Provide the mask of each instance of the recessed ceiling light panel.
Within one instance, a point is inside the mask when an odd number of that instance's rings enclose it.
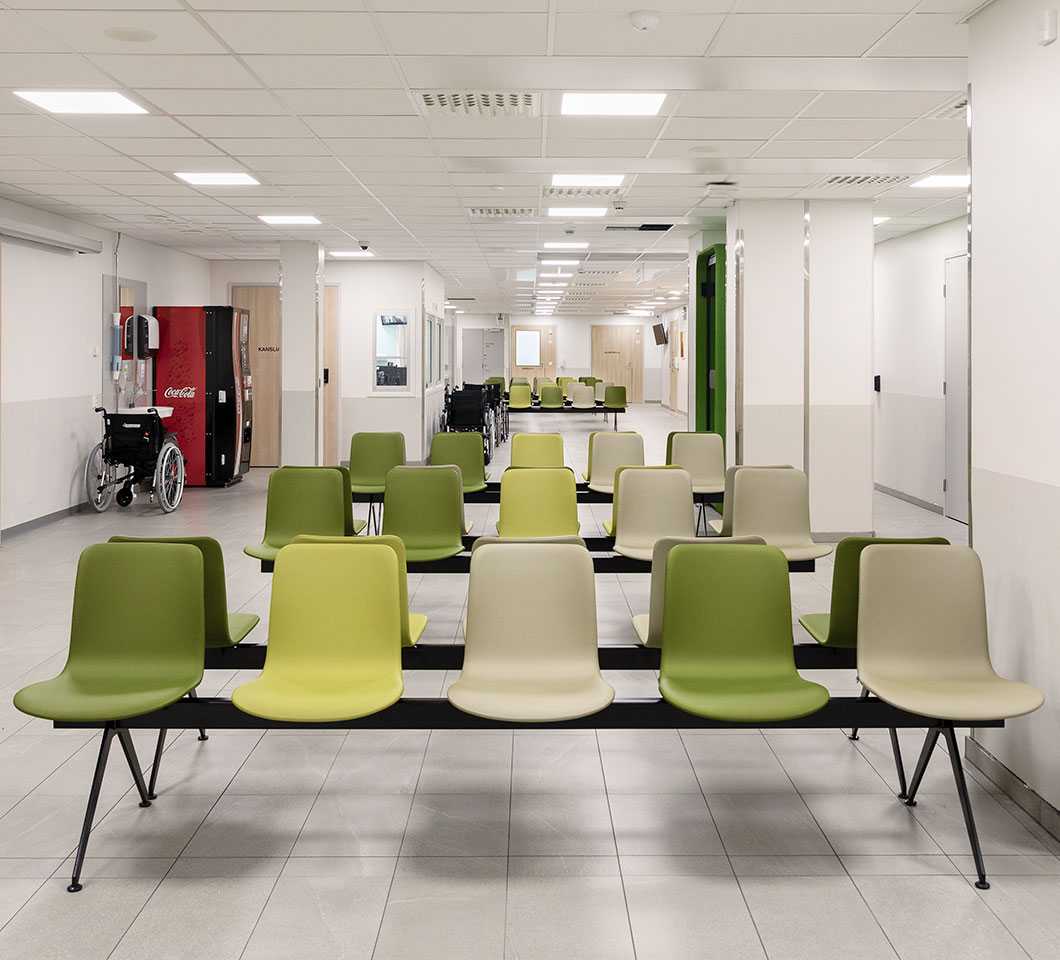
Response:
[[[970,176],[966,174],[962,175],[931,175],[914,182],[911,186],[918,188],[953,189],[967,188],[970,183]]]
[[[316,217],[311,215],[261,215],[257,218],[266,223],[272,225],[317,225],[322,222]]]
[[[196,186],[247,186],[260,185],[258,180],[246,173],[240,172],[177,172],[173,175],[187,183]]]
[[[552,174],[552,187],[614,187],[621,186],[624,180],[624,175],[602,174]]]
[[[41,91],[14,91],[16,96],[49,112],[59,114],[147,114],[147,110],[117,91],[94,90],[82,91],[45,90]]]
[[[341,250],[329,251],[328,255],[335,258],[351,259],[354,258],[370,258],[375,256],[374,251],[363,249],[357,249],[355,250]],[[450,305],[446,305],[446,309],[451,309]]]
[[[543,243],[544,249],[562,250],[586,249],[590,246],[588,242],[557,242],[553,241]]]
[[[657,116],[666,97],[666,93],[610,92],[606,93],[598,92],[580,93],[568,92],[563,94],[561,102],[561,113],[565,115],[598,116]]]

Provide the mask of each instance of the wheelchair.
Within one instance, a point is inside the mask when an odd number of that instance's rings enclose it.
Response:
[[[447,422],[448,430],[452,432],[480,432],[483,440],[484,462],[489,465],[493,455],[495,439],[495,419],[493,407],[489,404],[487,394],[481,385],[472,385],[465,384],[464,389],[451,392]]]
[[[115,499],[120,507],[127,507],[133,502],[136,487],[146,494],[167,514],[175,510],[181,502],[185,483],[185,463],[175,435],[166,431],[156,410],[149,407],[147,413],[111,413],[99,406],[94,411],[103,415],[103,439],[93,447],[86,462],[84,478],[87,498],[97,512],[107,511]]]

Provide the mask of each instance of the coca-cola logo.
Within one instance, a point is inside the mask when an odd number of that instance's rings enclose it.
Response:
[[[169,387],[165,388],[163,395],[165,399],[194,399],[196,395],[196,387],[192,386],[178,387],[180,388]]]

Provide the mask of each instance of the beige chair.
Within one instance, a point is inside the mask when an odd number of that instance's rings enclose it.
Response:
[[[593,388],[587,385],[579,383],[570,384],[570,395],[572,402],[572,408],[579,410],[595,410],[595,401]]]
[[[737,471],[751,465],[737,465],[726,468],[724,476],[723,511],[721,520],[709,520],[709,526],[722,536],[727,537],[732,536],[732,507],[734,478]],[[791,465],[753,465],[759,469],[792,469]]]
[[[807,561],[826,556],[834,550],[834,544],[820,544],[813,541],[810,531],[809,499],[807,477],[801,470],[751,467],[744,467],[735,472],[733,480],[731,536],[761,536],[771,545],[778,547],[789,561]]]
[[[602,403],[605,397],[606,387],[612,385],[603,381],[597,381],[594,386],[594,402]]]
[[[651,562],[655,542],[665,537],[695,538],[691,479],[687,471],[674,467],[622,467],[616,469],[612,521],[603,525],[608,535],[614,537],[614,552],[634,559]]]
[[[612,494],[614,490],[614,479],[616,469],[621,466],[643,466],[645,462],[643,438],[638,433],[602,431],[591,433],[589,438],[588,469],[586,476],[589,489],[603,493]]]
[[[532,543],[538,544],[547,543],[570,544],[587,548],[584,540],[579,536],[568,535],[564,536],[522,537],[509,537],[485,535],[476,537],[472,545],[471,553],[473,557],[476,550],[491,544]]]
[[[639,642],[647,647],[662,647],[663,616],[665,603],[666,565],[671,548],[679,544],[751,544],[764,545],[765,541],[759,537],[727,538],[715,537],[707,539],[695,537],[666,537],[656,541],[652,554],[649,613],[634,615],[632,620]]]
[[[448,691],[448,699],[457,709],[476,716],[514,722],[546,722],[568,720],[595,714],[613,702],[614,690],[602,679],[598,662],[595,591],[592,557],[584,547],[565,543],[493,543],[476,550],[472,555],[463,670]]]
[[[988,888],[954,727],[980,721],[1006,719],[1032,713],[1045,702],[1041,691],[1027,684],[998,677],[989,656],[984,584],[981,563],[973,550],[963,546],[883,545],[866,546],[860,557],[858,623],[858,676],[865,689],[895,707],[940,721],[929,729],[905,802],[912,805],[940,733],[944,736],[979,877],[977,887]]]
[[[692,477],[693,491],[697,506],[696,532],[698,536],[701,523],[706,536],[706,507],[705,496],[724,492],[726,468],[723,438],[719,434],[699,432],[672,432],[668,435],[666,463],[679,466],[687,470]]]

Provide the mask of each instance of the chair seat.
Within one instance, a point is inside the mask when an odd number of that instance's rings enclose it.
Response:
[[[648,646],[650,614],[634,615],[632,621],[639,642],[643,645]]]
[[[353,518],[353,534],[356,535],[366,528],[367,522],[364,520],[357,518]]]
[[[827,643],[831,617],[830,613],[818,613],[814,614],[805,614],[799,618],[799,622],[804,628],[818,643],[823,644]]]
[[[703,679],[691,682],[665,677],[660,680],[660,691],[668,702],[689,713],[706,718],[735,723],[764,723],[794,719],[812,714],[824,706],[830,700],[827,688],[795,676],[736,682],[720,679]]]
[[[385,491],[385,483],[381,482],[377,483],[373,482],[371,483],[359,482],[355,480],[351,480],[351,492],[365,494],[383,494]]]
[[[613,496],[614,490],[614,483],[605,483],[597,481],[593,483],[588,483],[588,489]]]
[[[411,548],[406,545],[406,554],[407,562],[427,562],[444,559],[457,555],[463,551],[462,543],[450,546]]]
[[[244,547],[244,553],[249,556],[264,561],[275,561],[279,551],[282,548],[264,543],[259,544],[249,544]]]
[[[189,677],[186,683],[150,688],[141,686],[142,681],[132,676],[126,683],[120,678],[100,678],[94,681],[79,680],[64,672],[56,677],[30,685],[18,691],[13,700],[15,707],[27,714],[54,721],[91,722],[126,719],[154,711],[170,705],[195,688],[202,677]]]
[[[487,485],[485,481],[477,483],[465,484],[463,486],[463,490],[464,494],[478,492],[487,489]]]
[[[619,554],[635,560],[645,561],[650,563],[652,559],[654,548],[654,544],[643,547],[635,545],[615,542],[614,551]]]
[[[974,679],[944,679],[940,680],[865,676],[859,673],[859,679],[863,685],[882,700],[904,710],[939,719],[968,721],[1006,719],[1030,713],[1038,709],[1044,701],[1043,693],[1030,685],[997,677],[986,677]]]
[[[447,696],[454,706],[471,715],[514,722],[543,722],[569,720],[591,715],[607,707],[614,699],[614,690],[600,678],[570,680],[558,676],[523,677],[517,681],[495,676],[467,677],[463,675],[449,687]]]
[[[409,624],[410,644],[415,645],[422,636],[425,629],[428,623],[427,615],[411,612],[409,614]]]
[[[694,494],[724,494],[724,481],[721,482],[713,484],[701,484],[693,483],[692,489]]]
[[[277,721],[313,723],[337,722],[355,719],[376,713],[390,706],[400,699],[403,689],[399,678],[392,683],[377,681],[351,680],[347,686],[336,686],[333,680],[327,683],[320,677],[310,676],[307,683],[299,683],[296,676],[289,678],[264,675],[239,687],[232,693],[232,702],[240,710],[251,715]]]
[[[723,520],[719,518],[715,519],[708,519],[708,523],[715,532],[720,534],[722,530],[723,526]]]
[[[834,552],[835,544],[816,543],[787,545],[778,543],[773,545],[777,546],[783,553],[788,561],[801,561],[819,559]]]
[[[228,613],[228,630],[232,645],[236,645],[244,639],[259,622],[260,618],[254,613]]]

